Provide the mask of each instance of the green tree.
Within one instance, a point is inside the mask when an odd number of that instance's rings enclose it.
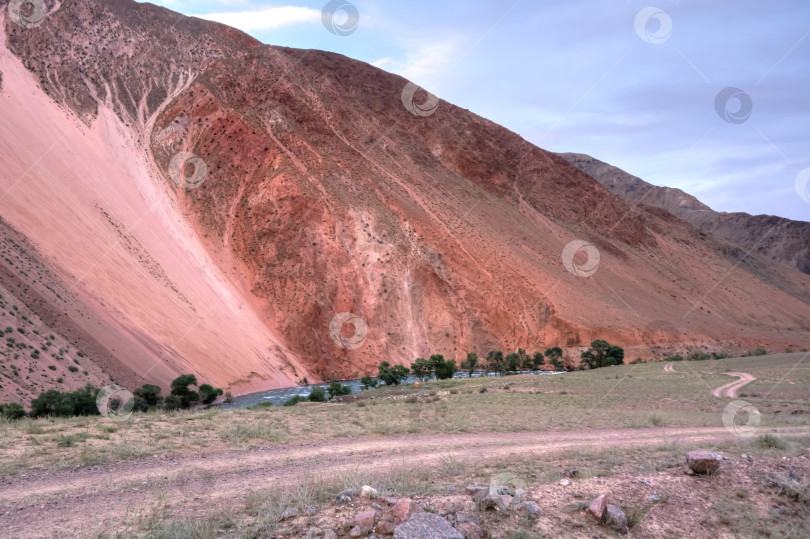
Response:
[[[328,390],[330,398],[347,395],[351,394],[351,389],[349,386],[345,386],[336,381],[331,383]]]
[[[200,402],[203,404],[209,404],[215,401],[217,397],[223,395],[223,390],[220,388],[215,388],[208,384],[203,384],[199,386],[199,390]]]
[[[158,385],[146,384],[132,391],[135,398],[135,405],[134,409],[137,411],[146,411],[151,407],[156,407],[161,404],[162,398],[160,394],[162,390]]]
[[[520,361],[520,366],[521,370],[530,370],[532,367],[532,361],[531,357],[527,354],[525,350],[521,348],[519,348],[517,353],[519,357]]]
[[[507,368],[509,372],[517,372],[520,367],[520,356],[516,353],[508,353],[505,360]]]
[[[308,398],[309,402],[326,402],[326,391],[322,388],[318,386],[312,387],[312,389]]]
[[[442,354],[432,354],[429,361],[435,374],[437,379],[447,379],[452,378],[455,373],[458,369],[455,360],[445,360]]]
[[[180,398],[175,395],[171,394],[166,396],[164,400],[163,406],[165,410],[170,411],[176,410],[182,408],[183,404]]]
[[[619,365],[623,363],[624,353],[623,348],[616,346],[611,346],[607,341],[601,340],[596,340],[591,343],[591,347],[587,350],[582,352],[581,356],[582,364],[591,369],[599,368],[614,365]]]
[[[536,351],[532,358],[531,367],[533,371],[536,371],[544,364],[545,358],[544,354],[540,351]]]
[[[18,403],[9,403],[11,404],[0,405],[0,415],[10,420],[17,420],[22,418],[27,415],[22,405]]]
[[[423,381],[426,377],[430,377],[432,373],[434,368],[430,361],[426,360],[422,358],[418,358],[410,365],[410,370],[413,375],[419,378],[420,381]]]
[[[408,368],[401,365],[397,365],[392,368],[388,362],[384,361],[378,366],[379,378],[387,385],[399,385],[408,376],[409,370]]]
[[[504,374],[506,371],[506,363],[502,351],[495,350],[491,350],[487,355],[487,360],[489,368],[493,371],[500,374]]]
[[[360,381],[362,390],[366,390],[376,388],[380,382],[375,378],[367,375],[362,377]]]
[[[471,377],[475,370],[478,362],[478,357],[477,353],[472,352],[467,354],[467,358],[461,365],[462,368],[468,372],[468,377]]]
[[[563,360],[563,350],[559,347],[553,347],[546,350],[545,357],[548,358],[549,362],[553,367],[555,371],[561,371],[565,370],[565,366]]]
[[[181,403],[181,407],[185,409],[200,400],[200,396],[197,391],[189,389],[190,385],[197,385],[197,380],[195,375],[191,374],[185,374],[178,377],[171,382],[171,395],[173,395],[179,399]]]

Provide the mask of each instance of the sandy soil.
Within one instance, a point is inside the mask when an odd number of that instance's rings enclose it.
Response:
[[[426,466],[451,458],[461,462],[473,462],[492,457],[503,458],[520,455],[541,455],[568,449],[593,450],[614,447],[648,446],[675,442],[695,444],[730,440],[735,437],[724,429],[711,427],[683,429],[672,428],[558,432],[491,433],[448,436],[413,436],[334,441],[316,444],[274,446],[257,450],[202,454],[175,459],[161,458],[45,473],[30,473],[0,481],[0,528],[21,539],[88,533],[102,529],[116,530],[162,503],[174,515],[193,515],[233,506],[240,509],[246,492],[295,485],[307,474],[319,477],[336,476],[343,472],[361,470],[384,470],[389,467]],[[808,428],[778,429],[782,436],[808,434]],[[88,511],[93,513],[92,522],[87,519]]]
[[[756,379],[751,374],[738,372],[727,372],[723,374],[731,376],[739,377],[739,380],[726,384],[717,388],[712,391],[712,395],[716,397],[724,397],[736,398],[738,395],[738,390]]]

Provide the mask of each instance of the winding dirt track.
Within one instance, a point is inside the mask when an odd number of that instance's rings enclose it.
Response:
[[[675,373],[674,367],[672,363],[666,363],[665,367],[664,368],[664,372],[670,372]]]
[[[738,395],[738,390],[757,379],[750,374],[739,372],[727,372],[726,375],[739,377],[739,379],[719,387],[712,391],[712,395],[716,397],[724,397],[736,398]]]
[[[324,478],[332,476],[383,473],[392,468],[414,469],[439,464],[449,458],[473,463],[490,458],[502,459],[522,455],[539,456],[568,449],[598,450],[613,447],[647,446],[673,442],[697,444],[733,439],[733,435],[721,427],[611,430],[465,434],[333,440],[316,444],[274,446],[260,449],[181,457],[158,457],[94,467],[30,473],[0,480],[0,527],[4,536],[24,538],[53,537],[88,534],[98,530],[130,530],[153,513],[189,516],[214,513],[231,507],[243,511],[245,493],[300,484],[306,478]],[[808,435],[810,431],[807,427],[777,429],[781,435]],[[763,427],[762,432],[778,432]]]

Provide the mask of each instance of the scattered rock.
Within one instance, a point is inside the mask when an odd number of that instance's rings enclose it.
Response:
[[[590,504],[587,510],[587,514],[591,515],[593,517],[598,521],[601,522],[604,515],[606,509],[607,503],[606,495],[602,494],[593,500]]]
[[[338,539],[338,537],[334,530],[330,529],[325,529],[323,532],[323,539]]]
[[[619,507],[607,503],[605,513],[603,519],[604,524],[608,527],[622,534],[627,534],[629,530],[626,515]]]
[[[649,499],[654,502],[657,502],[661,500],[661,496],[657,494],[654,494],[650,495]]]
[[[723,458],[722,456],[716,453],[707,451],[698,450],[687,453],[686,460],[690,470],[698,474],[710,474],[715,472],[718,468]]]
[[[379,503],[374,502],[372,505],[372,506],[375,510],[382,511],[383,508],[382,507]]]
[[[483,531],[479,525],[475,523],[468,522],[456,525],[456,529],[463,535],[465,539],[485,539],[485,535]]]
[[[392,497],[381,497],[380,500],[385,503],[389,505],[394,505],[398,502],[398,498]]]
[[[466,494],[474,497],[478,493],[483,491],[488,493],[489,489],[488,487],[476,486],[469,486],[465,488],[465,492]]]
[[[343,505],[351,502],[354,496],[354,492],[353,489],[347,489],[337,494],[335,498],[335,503],[338,505]]]
[[[368,485],[364,485],[361,489],[360,498],[375,499],[380,495],[377,490]]]
[[[305,507],[304,512],[307,516],[314,516],[317,512],[317,511],[316,507],[310,505]]]
[[[407,521],[401,524],[396,527],[393,535],[394,539],[465,539],[465,536],[458,530],[454,528],[448,521],[437,515],[430,513],[415,513]]]
[[[297,508],[292,507],[284,510],[281,515],[280,519],[285,520],[296,517],[300,514]]]
[[[456,514],[457,523],[471,523],[480,524],[480,518],[477,512],[471,512],[461,511]]]
[[[567,486],[570,485],[571,481],[569,479],[565,478],[564,478],[559,481],[559,484],[563,486]]]
[[[652,484],[648,481],[640,477],[639,482],[645,485],[646,486],[650,487],[651,485]]]
[[[530,519],[535,519],[539,518],[541,510],[540,506],[536,503],[532,501],[527,501],[524,506]]]
[[[380,534],[385,535],[390,535],[394,533],[395,525],[393,521],[388,519],[377,524],[375,531]]]
[[[463,507],[463,511],[471,512],[477,510],[477,504],[473,501],[467,500],[466,502],[465,500]]]
[[[424,509],[409,498],[403,498],[398,500],[393,509],[395,527],[407,521],[413,514],[424,512]]]
[[[360,537],[368,534],[373,528],[376,515],[375,511],[366,511],[360,513],[354,517],[350,524],[352,527],[350,534],[351,537]]]

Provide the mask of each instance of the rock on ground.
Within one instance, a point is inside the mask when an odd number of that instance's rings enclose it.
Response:
[[[608,527],[622,534],[628,533],[628,522],[625,513],[618,507],[607,503],[603,520],[604,524]]]
[[[715,472],[718,468],[723,458],[722,456],[716,453],[708,451],[697,450],[687,453],[686,457],[686,461],[690,469],[697,474],[710,474]]]
[[[593,517],[598,521],[601,521],[605,512],[606,507],[607,503],[606,499],[606,495],[602,494],[593,500],[590,504],[586,512]]]
[[[456,529],[446,520],[439,516],[432,513],[416,513],[410,517],[410,519],[396,527],[393,535],[394,539],[466,539],[460,531]]]

